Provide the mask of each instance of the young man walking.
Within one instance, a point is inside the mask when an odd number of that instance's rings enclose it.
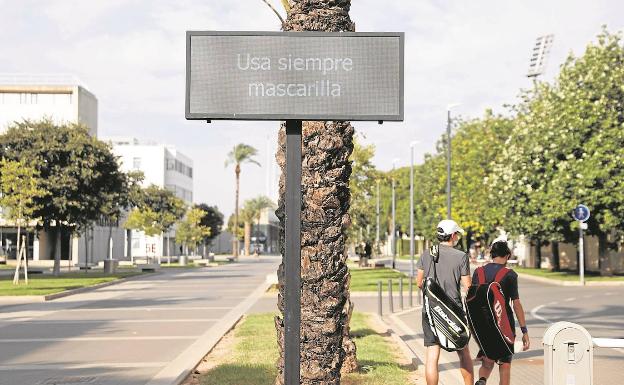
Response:
[[[515,325],[513,314],[515,313],[519,322],[522,333],[523,351],[529,350],[530,345],[530,341],[526,325],[525,314],[519,298],[518,289],[517,274],[511,269],[500,282],[501,288],[505,298],[505,306],[508,318],[515,333]],[[511,256],[511,251],[508,245],[506,238],[497,238],[493,243],[490,251],[493,262],[483,266],[486,282],[492,282],[495,278],[498,272],[506,265],[508,260]],[[479,370],[479,379],[475,385],[485,385],[494,367],[495,361],[485,356],[484,351],[479,351],[477,358],[482,360],[482,364]],[[510,385],[512,353],[511,355],[498,360],[499,369],[500,385]],[[472,280],[478,282],[476,270]],[[511,308],[510,303],[513,303],[513,313]]]
[[[445,290],[446,294],[454,300],[462,308],[460,282],[466,291],[470,286],[470,268],[468,254],[454,248],[458,243],[463,231],[454,220],[442,220],[437,227],[437,238],[440,243],[438,260],[436,266],[436,272],[439,284]],[[424,308],[423,307],[422,320],[422,325],[424,337],[424,344],[427,349],[425,372],[427,385],[437,385],[439,377],[438,364],[441,349],[439,343],[430,327]],[[473,365],[468,346],[457,352],[460,360],[460,371],[465,385],[473,385],[474,378],[473,371]],[[417,262],[417,286],[422,289],[425,278],[433,276],[432,256],[427,249]]]

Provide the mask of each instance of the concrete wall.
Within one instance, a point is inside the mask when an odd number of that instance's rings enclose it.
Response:
[[[74,86],[74,95],[77,95],[77,101],[75,104],[75,120],[86,125],[89,129],[89,134],[97,138],[98,128],[98,103],[96,97],[91,93],[85,89],[79,86]]]
[[[109,250],[109,228],[104,226],[96,226],[85,234],[84,232],[73,237],[72,244],[73,254],[78,256],[73,259],[80,264],[85,264],[88,253],[88,263],[96,263],[107,258],[107,254]],[[120,227],[112,227],[112,259],[124,259],[125,241],[125,230]]]

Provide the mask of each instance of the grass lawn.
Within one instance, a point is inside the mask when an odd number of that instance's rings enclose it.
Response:
[[[580,279],[579,275],[574,272],[565,271],[555,272],[545,269],[526,268],[520,267],[514,267],[513,270],[517,272],[541,277],[559,280],[568,281],[579,281]],[[593,273],[586,273],[584,278],[588,281],[624,281],[624,276],[620,275],[616,276],[600,276]]]
[[[350,290],[353,292],[362,291],[377,291],[378,281],[382,280],[383,289],[387,291],[388,282],[389,278],[393,280],[393,289],[398,291],[399,283],[399,278],[403,277],[404,290],[407,290],[408,284],[408,277],[407,275],[393,270],[389,268],[371,269],[366,269],[350,268],[351,276]]]
[[[235,330],[233,351],[228,353],[215,367],[200,375],[200,384],[205,385],[273,385],[277,374],[275,365],[278,355],[273,317],[272,313],[248,315]],[[353,313],[351,328],[357,347],[358,362],[360,366],[359,372],[346,375],[342,380],[342,384],[349,385],[407,385],[410,374],[410,370],[396,363],[398,354],[390,344],[370,326],[367,314]]]
[[[90,286],[140,274],[135,272],[129,272],[119,273],[112,275],[106,275],[102,273],[94,273],[76,272],[74,273],[65,273],[58,277],[54,277],[50,275],[42,275],[40,274],[29,276],[29,283],[27,286],[23,280],[23,275],[20,276],[21,280],[19,285],[12,285],[13,276],[6,276],[0,277],[0,296],[39,295],[46,295],[61,292],[66,290]]]
[[[411,256],[408,254],[406,255],[401,255],[397,256],[397,259],[404,260],[411,260]],[[417,254],[415,254],[414,257],[415,264],[417,260],[418,262],[418,260],[420,256]]]
[[[168,264],[167,262],[162,262],[160,266],[162,268],[194,268],[203,267],[199,265],[195,265],[194,263],[190,262],[185,265],[181,265],[178,263],[172,263]]]

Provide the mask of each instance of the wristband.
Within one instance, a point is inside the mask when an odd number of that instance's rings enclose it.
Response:
[[[520,328],[523,334],[527,334],[528,332],[528,330],[526,326],[521,326]]]

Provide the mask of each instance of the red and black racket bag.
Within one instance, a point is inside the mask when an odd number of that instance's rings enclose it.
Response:
[[[505,298],[500,283],[510,270],[504,267],[497,273],[493,281],[487,283],[483,266],[476,269],[478,280],[477,284],[470,287],[466,300],[467,316],[470,327],[478,344],[487,357],[493,360],[498,360],[513,354],[513,349],[515,334],[506,310]]]

